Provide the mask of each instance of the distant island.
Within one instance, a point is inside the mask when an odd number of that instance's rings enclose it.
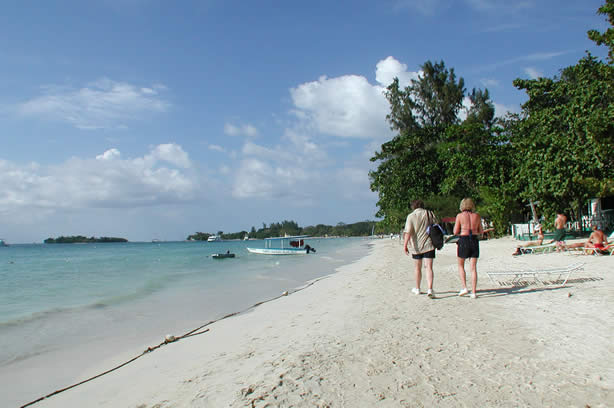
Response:
[[[251,231],[243,231],[231,233],[224,233],[218,230],[217,234],[198,232],[187,237],[187,241],[206,241],[212,235],[216,235],[224,240],[239,240],[247,238],[252,239],[260,239],[289,235],[308,235],[314,237],[336,236],[345,237],[368,236],[373,233],[376,222],[372,221],[364,221],[351,224],[339,223],[335,226],[320,224],[314,226],[300,227],[297,222],[286,220],[280,223],[272,223],[267,226],[264,222],[262,228],[258,229],[252,226]]]
[[[57,238],[48,238],[44,240],[44,244],[51,244],[82,243],[103,243],[124,242],[128,242],[128,240],[123,238],[111,237],[99,237],[101,238],[91,237],[90,238],[83,236],[69,236],[65,237],[61,236]]]

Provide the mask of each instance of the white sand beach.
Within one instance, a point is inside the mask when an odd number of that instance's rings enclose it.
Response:
[[[482,241],[477,299],[456,296],[460,287],[456,266],[456,245],[447,244],[434,261],[436,299],[413,295],[413,264],[411,258],[404,255],[399,240],[375,240],[369,255],[303,290],[262,305],[249,312],[211,324],[209,332],[169,344],[112,373],[39,402],[34,407],[120,407],[143,408],[189,407],[410,407],[436,406],[451,407],[543,407],[605,407],[614,405],[614,256],[593,256],[558,253],[511,257],[516,242],[510,238]],[[566,286],[539,283],[521,287],[503,287],[491,282],[485,272],[487,268],[510,269],[524,264],[537,268],[567,265],[578,261],[585,262],[585,270],[573,274]],[[138,350],[129,355],[120,355],[76,376],[75,382],[106,370],[142,352]]]

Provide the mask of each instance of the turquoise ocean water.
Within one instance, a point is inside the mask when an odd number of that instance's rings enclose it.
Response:
[[[11,245],[0,249],[0,382],[13,385],[1,400],[10,406],[23,403],[67,385],[96,360],[108,359],[119,352],[141,352],[144,344],[154,345],[163,340],[166,334],[181,335],[209,321],[302,286],[311,280],[333,273],[337,267],[352,262],[367,254],[368,240],[353,238],[306,240],[318,253],[301,256],[273,256],[250,254],[246,246],[263,247],[264,241],[191,242]],[[213,260],[210,255],[228,250],[236,254],[236,259]],[[51,365],[56,371],[64,361],[69,370],[62,375],[50,375]]]

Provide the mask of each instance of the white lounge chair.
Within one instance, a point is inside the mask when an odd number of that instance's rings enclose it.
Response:
[[[603,249],[593,248],[595,247],[588,248],[584,248],[584,253],[590,255],[604,255],[609,254],[611,257],[614,253],[614,243],[608,243]]]
[[[556,246],[553,242],[552,244],[540,245],[531,246],[525,247],[519,247],[520,251],[523,254],[543,254],[555,251],[556,250]]]
[[[544,284],[540,277],[547,276],[557,276],[556,281],[564,279],[561,286],[565,286],[569,278],[574,271],[584,270],[584,263],[574,263],[574,264],[564,267],[540,269],[535,269],[528,266],[524,266],[517,269],[503,270],[499,269],[499,270],[486,271],[486,272],[493,283],[497,283],[502,286],[509,284],[514,286],[521,282],[525,281],[527,278],[531,278],[535,281]],[[501,278],[508,278],[504,280]]]

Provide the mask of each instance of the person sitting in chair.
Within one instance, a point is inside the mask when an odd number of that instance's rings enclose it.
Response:
[[[588,241],[586,242],[585,249],[593,249],[600,253],[603,253],[603,251],[607,245],[607,239],[605,234],[599,225],[593,225],[593,231],[589,237]]]

